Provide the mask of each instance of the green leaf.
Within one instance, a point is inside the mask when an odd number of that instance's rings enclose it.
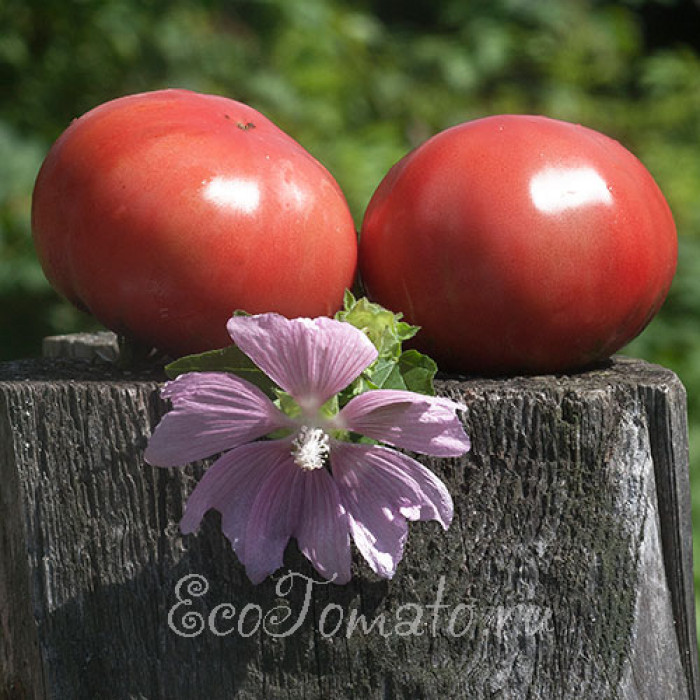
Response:
[[[405,351],[396,359],[378,359],[367,371],[369,380],[376,388],[406,390],[429,395],[435,395],[433,380],[437,370],[437,365],[432,359],[414,349]]]
[[[398,362],[394,361],[390,361],[386,366],[381,369],[381,383],[377,388],[386,389],[406,390],[407,387],[401,372]],[[373,379],[375,378],[373,373]]]
[[[401,321],[402,314],[393,312],[363,297],[358,300],[347,290],[344,299],[345,308],[336,314],[336,319],[347,322],[366,333],[377,349],[380,357],[398,357],[401,352],[401,343],[415,335],[420,328]]]
[[[234,344],[226,348],[183,357],[169,364],[165,368],[166,375],[171,379],[188,372],[227,372],[232,373],[250,382],[262,390],[272,399],[278,398],[274,382],[263,372]]]
[[[367,390],[377,388],[407,390],[430,395],[435,395],[433,380],[438,367],[433,360],[414,349],[402,351],[402,343],[411,338],[418,332],[419,328],[401,320],[402,314],[393,312],[364,298],[356,299],[351,292],[346,291],[344,299],[344,309],[336,314],[337,319],[351,324],[364,332],[370,339],[378,350],[378,359],[340,395],[340,405],[343,405],[353,397]]]
[[[414,349],[409,349],[400,356],[398,363],[399,371],[408,390],[434,396],[436,392],[434,386],[433,381],[438,368],[434,360],[428,356],[421,353]]]
[[[301,414],[301,408],[288,393],[280,389],[276,389],[276,400],[275,402],[281,411],[291,418],[298,418]]]
[[[370,366],[366,372],[368,380],[377,388],[387,389],[388,388],[396,388],[405,389],[405,383],[399,381],[395,375],[398,370],[397,358],[378,358],[378,360]]]

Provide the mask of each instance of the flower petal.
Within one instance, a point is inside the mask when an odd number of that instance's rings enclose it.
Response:
[[[375,572],[384,577],[391,579],[402,556],[407,533],[406,519],[436,519],[445,529],[449,526],[453,513],[452,499],[443,483],[425,467],[409,457],[384,447],[334,442],[331,451],[331,465],[343,504],[347,510],[352,536],[359,550]]]
[[[297,528],[304,499],[304,473],[294,462],[289,452],[287,458],[279,461],[268,473],[258,492],[257,496],[251,507],[245,534],[245,561],[246,571],[251,581],[255,584],[259,583],[283,565],[284,552],[291,536]]]
[[[222,515],[222,529],[242,563],[245,563],[246,542],[245,535],[249,518],[253,505],[264,482],[280,463],[289,457],[289,440],[284,440],[256,442],[241,446],[225,453],[209,467],[188,499],[180,526],[181,531],[185,534],[193,532],[198,528],[205,513],[210,509],[217,509]]]
[[[254,316],[237,316],[230,319],[227,326],[234,343],[281,387],[295,398],[300,405],[308,411],[315,411],[330,398],[348,385],[368,366],[377,358],[377,350],[366,335],[351,324],[324,317],[312,319],[302,318],[289,319],[277,314],[268,313]]]
[[[263,392],[247,381],[230,374],[216,372],[187,373],[166,384],[161,392],[161,396],[172,401],[173,409],[164,416],[151,437],[144,456],[148,463],[160,466],[174,466],[184,464],[213,455],[251,441],[284,427],[291,427],[295,424],[272,404]]]
[[[427,396],[408,391],[394,390],[373,390],[356,396],[341,410],[334,420],[336,427],[347,429],[389,444],[421,453],[444,457],[462,455],[470,449],[470,442],[455,411],[467,408],[447,398]]]
[[[326,469],[318,469],[303,473],[304,492],[303,511],[296,533],[299,548],[321,575],[337,584],[347,583],[351,577],[351,556],[348,517],[340,501],[340,494],[334,480]]]
[[[257,584],[283,565],[284,551],[291,536],[296,536],[301,550],[321,575],[340,584],[350,580],[351,557],[347,516],[341,504],[338,489],[329,473],[324,469],[304,471],[295,464],[291,456],[291,440],[287,439],[256,442],[238,447],[222,455],[206,472],[188,499],[180,526],[182,533],[187,534],[196,531],[208,509],[217,509],[222,515],[222,528],[252,582]]]

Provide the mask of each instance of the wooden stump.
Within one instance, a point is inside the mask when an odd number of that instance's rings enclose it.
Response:
[[[181,536],[177,525],[186,499],[206,465],[166,470],[147,466],[141,457],[149,434],[167,407],[158,397],[159,374],[121,372],[110,365],[58,358],[0,364],[0,698],[147,698],[151,700],[257,698],[596,698],[672,700],[697,697],[698,687],[684,388],[672,372],[635,360],[617,358],[608,366],[582,374],[494,380],[445,378],[438,382],[439,392],[467,403],[465,421],[474,449],[462,459],[421,459],[445,480],[455,500],[455,519],[447,534],[435,523],[412,523],[404,558],[393,581],[378,579],[355,553],[352,580],[346,587],[323,583],[292,543],[283,570],[257,587],[250,584],[211,512],[196,535]]]

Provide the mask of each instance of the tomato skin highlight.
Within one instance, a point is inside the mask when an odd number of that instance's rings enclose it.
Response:
[[[500,115],[464,123],[441,132],[405,156],[385,177],[370,200],[362,226],[359,255],[360,273],[369,297],[395,311],[402,311],[408,321],[421,327],[414,344],[435,358],[443,370],[486,375],[561,372],[579,369],[609,357],[640,332],[663,304],[677,267],[677,236],[672,216],[664,196],[642,163],[615,140],[585,127],[540,116]]]
[[[229,345],[226,322],[236,308],[255,313],[275,311],[289,317],[331,315],[342,305],[344,289],[352,287],[357,265],[357,234],[347,203],[334,178],[303,147],[253,108],[228,98],[179,90],[164,90],[123,97],[100,105],[74,121],[50,149],[36,181],[32,206],[32,228],[37,254],[47,277],[58,292],[89,311],[107,327],[177,356]]]

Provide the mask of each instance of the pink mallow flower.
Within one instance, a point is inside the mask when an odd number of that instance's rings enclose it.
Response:
[[[431,471],[407,455],[381,445],[345,441],[338,436],[356,433],[399,448],[441,457],[459,456],[471,446],[455,411],[466,408],[451,400],[398,390],[370,390],[351,399],[339,412],[329,417],[320,408],[361,374],[377,358],[377,351],[366,335],[351,324],[323,317],[287,319],[272,313],[231,318],[227,328],[236,346],[298,403],[300,416],[293,418],[285,414],[257,387],[233,374],[213,372],[183,374],[163,387],[162,396],[172,401],[173,409],[163,417],[151,438],[144,457],[153,465],[170,467],[222,453],[206,472],[188,499],[180,526],[184,534],[197,530],[207,509],[217,509],[222,515],[222,528],[252,582],[257,584],[283,565],[283,554],[291,537],[322,576],[342,585],[351,578],[350,536],[372,569],[380,576],[391,579],[401,558],[408,531],[407,520],[436,520],[447,530],[453,515],[453,502],[444,484]],[[284,430],[287,436],[261,439]]]

